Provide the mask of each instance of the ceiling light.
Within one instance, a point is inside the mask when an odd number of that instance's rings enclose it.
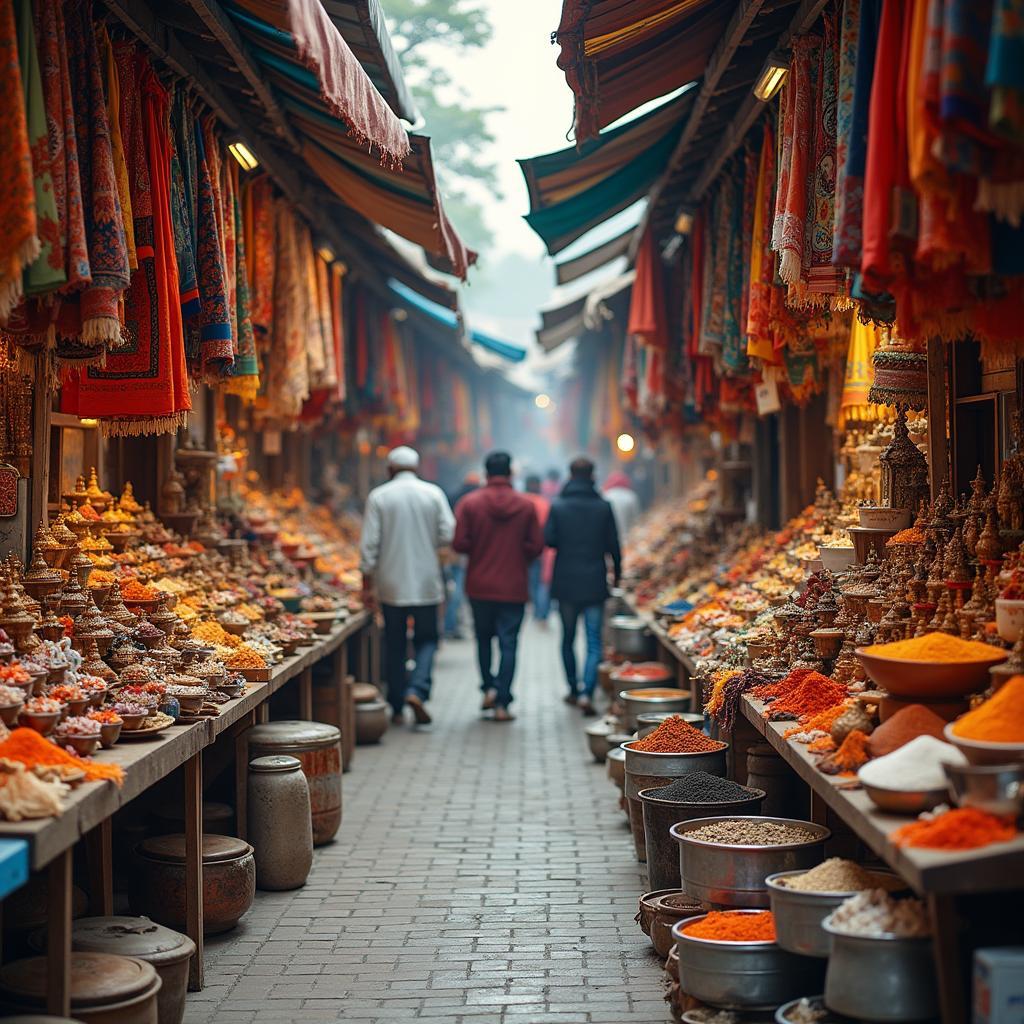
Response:
[[[634,436],[628,433],[624,432],[619,434],[616,440],[616,446],[620,453],[626,454],[631,453],[635,448],[636,442]]]
[[[228,145],[229,151],[243,169],[250,172],[259,166],[259,161],[250,149],[241,141],[236,141]]]
[[[757,99],[766,102],[772,99],[782,87],[789,73],[790,61],[789,54],[783,51],[775,50],[770,53],[753,87],[753,93]]]
[[[542,409],[548,409],[551,405],[551,400],[550,396],[544,393],[536,394],[534,401],[537,408]]]
[[[689,235],[692,231],[694,219],[694,214],[693,209],[685,206],[680,208],[677,213],[674,225],[675,232],[680,235]]]

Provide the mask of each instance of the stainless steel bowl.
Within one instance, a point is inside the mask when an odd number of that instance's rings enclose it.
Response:
[[[618,700],[623,706],[623,723],[626,727],[634,730],[638,728],[638,718],[641,714],[655,712],[681,713],[687,711],[692,703],[692,692],[674,687],[655,686],[642,689],[677,690],[672,696],[660,697],[644,697],[634,696],[637,690],[623,689],[618,694]]]
[[[637,733],[638,738],[643,738],[655,729],[666,719],[677,716],[696,728],[701,729],[704,724],[704,715],[696,713],[671,711],[647,712],[637,715],[636,721]]]
[[[658,753],[635,750],[631,741],[621,744],[625,754],[625,767],[627,775],[627,797],[637,800],[639,790],[664,784],[695,771],[705,771],[711,774],[724,777],[727,769],[726,755],[728,750],[728,744],[724,742],[718,750],[692,753]]]
[[[606,764],[609,777],[616,785],[621,791],[625,784],[625,769],[624,765],[625,757],[625,751],[620,747],[616,747],[609,751],[606,760]]]
[[[680,987],[690,996],[706,1004],[728,1009],[772,1009],[807,992],[819,991],[823,970],[819,960],[795,955],[782,949],[774,942],[734,942],[700,939],[687,936],[683,930],[702,918],[690,918],[676,924],[672,931],[679,959]]]
[[[825,1012],[825,1016],[817,1024],[847,1024],[846,1019],[840,1015],[830,1011],[824,1006],[824,996],[819,994],[794,999],[780,1006],[775,1012],[775,1024],[794,1024],[789,1015],[801,1002],[805,1001],[810,1004],[811,1008]]]
[[[916,815],[934,808],[947,801],[948,795],[946,789],[904,791],[875,786],[861,780],[861,784],[865,792],[879,809],[891,813],[905,815]]]
[[[657,642],[645,620],[632,615],[613,615],[609,620],[609,638],[614,648],[619,654],[629,658],[645,659],[654,657],[657,650]]]
[[[948,782],[949,794],[958,806],[971,807],[996,815],[1017,817],[1024,813],[1024,763],[997,765],[956,765],[947,763],[943,766]]]
[[[617,726],[605,720],[588,725],[585,729],[589,751],[597,763],[604,763],[611,745],[609,738]]]
[[[770,901],[765,881],[768,876],[783,871],[808,870],[822,861],[824,844],[832,834],[828,828],[810,822],[786,818],[743,815],[723,815],[697,819],[673,825],[670,832],[679,845],[681,884],[688,893],[704,902],[731,907],[768,908]],[[706,825],[719,822],[736,820],[779,823],[803,828],[816,837],[807,843],[757,846],[706,842],[689,838],[689,834]]]
[[[776,939],[781,948],[800,955],[825,958],[829,955],[830,940],[820,924],[843,902],[857,893],[853,892],[810,892],[791,889],[785,883],[785,879],[805,873],[803,870],[776,872],[765,879],[772,911],[775,919]],[[892,872],[876,871],[875,875],[897,878]]]
[[[845,934],[832,928],[830,915],[821,925],[831,940],[825,986],[825,1004],[832,1011],[861,1020],[884,1023],[928,1020],[938,1016],[938,988],[931,937],[906,938],[889,935],[874,937]]]

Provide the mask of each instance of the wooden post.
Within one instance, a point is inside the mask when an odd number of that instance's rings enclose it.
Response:
[[[71,977],[72,880],[72,852],[68,849],[59,854],[48,866],[47,947],[47,1011],[51,1016],[70,1017]]]
[[[312,667],[308,666],[301,672],[299,679],[299,718],[306,721],[313,721],[313,701],[312,686],[313,678]]]
[[[85,834],[86,855],[88,868],[90,913],[95,916],[109,916],[113,914],[112,851],[112,818],[107,818]]]
[[[202,856],[203,840],[202,754],[200,750],[185,762],[185,904],[186,932],[196,945],[196,954],[192,957],[189,967],[189,990],[198,991],[203,988],[203,949],[203,896],[204,892]]]
[[[930,483],[931,497],[935,498],[942,484],[949,476],[949,457],[947,440],[946,345],[940,338],[930,338],[927,344],[927,405]]]
[[[238,724],[239,730],[235,737],[235,784],[236,806],[236,831],[239,838],[246,839],[247,833],[247,786],[248,764],[248,730],[256,721],[256,712],[251,710]]]
[[[48,520],[47,505],[49,482],[49,475],[52,395],[46,385],[46,370],[47,352],[34,356],[32,427],[32,442],[33,450],[31,463],[30,506],[29,516],[26,526],[30,539],[41,520]]]
[[[927,897],[927,907],[932,931],[940,1009],[941,1024],[963,1024],[967,1018],[967,1009],[963,970],[959,948],[959,935],[961,927],[957,920],[955,897],[949,894],[929,893]]]

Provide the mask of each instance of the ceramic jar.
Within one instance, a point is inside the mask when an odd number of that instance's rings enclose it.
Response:
[[[215,934],[230,930],[249,909],[255,895],[255,863],[252,846],[238,838],[204,834],[202,843],[204,934]],[[186,877],[184,834],[172,834],[144,840],[136,849],[136,869],[131,875],[129,896],[132,911],[179,931],[186,931],[185,893]]]
[[[248,731],[249,759],[272,754],[289,754],[299,759],[309,788],[314,847],[332,841],[340,826],[342,814],[341,735],[339,728],[323,723],[289,720],[256,725]]]
[[[277,754],[254,758],[249,764],[248,787],[248,836],[254,849],[257,888],[268,890],[294,889],[304,885],[312,864],[313,848],[312,822],[308,783],[302,771],[301,762],[294,756]]]
[[[366,745],[378,743],[389,727],[391,712],[390,705],[382,700],[372,700],[374,701],[357,703],[355,707],[356,717],[356,743],[360,745]]]

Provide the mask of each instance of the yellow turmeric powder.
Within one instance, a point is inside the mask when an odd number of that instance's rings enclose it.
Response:
[[[1005,654],[989,644],[965,640],[940,632],[932,632],[920,637],[883,644],[876,644],[864,648],[865,653],[887,658],[920,662],[949,663],[966,662],[998,662]]]
[[[965,739],[991,742],[1024,743],[1024,674],[1012,677],[990,698],[955,721],[951,729],[954,734]]]

